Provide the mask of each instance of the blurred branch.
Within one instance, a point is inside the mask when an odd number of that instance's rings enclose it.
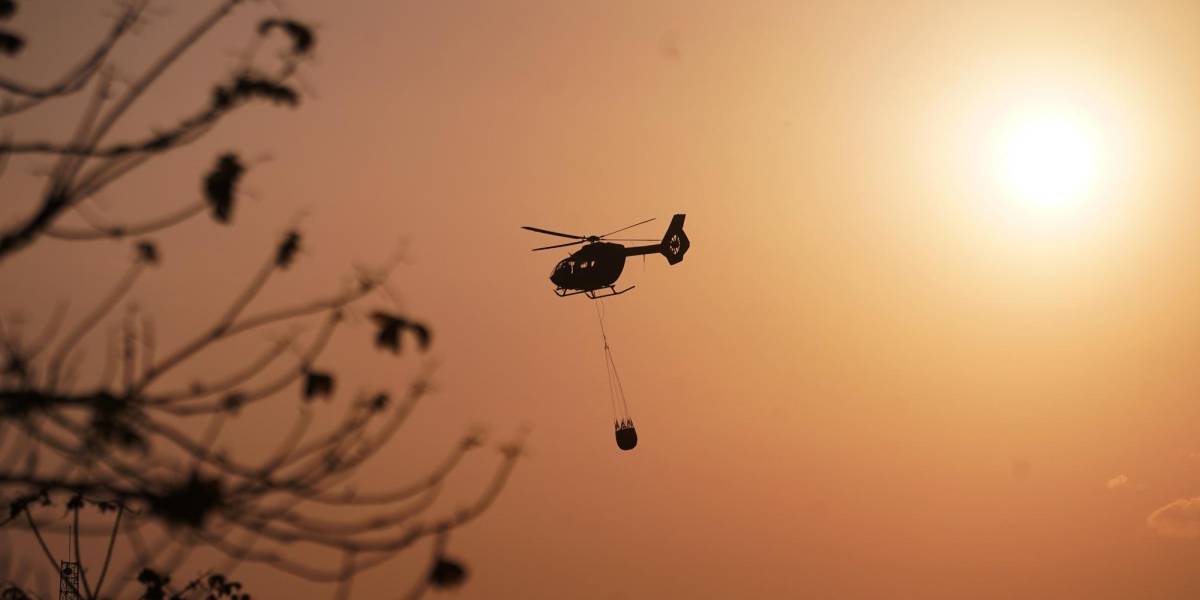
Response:
[[[110,564],[118,532],[120,528],[121,519],[124,513],[124,505],[118,507],[117,512],[107,546],[105,557],[95,589],[95,596],[100,598],[102,589]]]
[[[209,131],[219,118],[256,97],[294,105],[299,96],[283,83],[295,73],[301,53],[287,55],[279,72],[273,77],[246,70],[236,75],[231,83],[217,88],[208,106],[181,121],[174,129],[154,134],[145,140],[102,147],[101,142],[135,102],[175,61],[235,8],[242,0],[226,0],[184,35],[142,74],[107,112],[101,110],[108,85],[102,83],[94,100],[84,115],[72,142],[65,144],[42,142],[0,142],[0,157],[16,153],[38,152],[60,154],[38,208],[25,220],[0,233],[0,261],[10,254],[26,246],[51,226],[64,210],[93,195],[154,157],[195,140]],[[106,158],[88,171],[83,171],[88,158]],[[73,239],[91,239],[72,232],[64,235]]]
[[[478,431],[449,442],[450,450],[410,483],[358,493],[354,477],[394,439],[431,387],[427,372],[416,375],[406,389],[361,391],[339,406],[336,393],[347,387],[332,364],[317,364],[351,306],[385,284],[398,255],[377,269],[356,267],[351,285],[328,294],[257,311],[251,307],[278,272],[291,268],[304,248],[302,233],[292,228],[280,236],[261,263],[208,326],[192,331],[158,358],[155,320],[137,303],[119,311],[146,266],[161,263],[158,245],[144,238],[134,241],[134,261],[109,290],[86,302],[91,308],[66,328],[66,303],[58,305],[30,344],[22,318],[0,319],[0,493],[10,512],[0,529],[22,516],[56,571],[45,537],[65,532],[107,539],[96,583],[82,572],[80,598],[120,597],[131,580],[144,587],[142,597],[196,596],[249,600],[226,570],[171,582],[196,548],[207,546],[224,554],[228,570],[245,561],[265,564],[312,580],[337,582],[336,598],[349,597],[353,575],[387,561],[426,537],[434,537],[434,562],[422,586],[456,585],[466,570],[443,555],[447,535],[485,512],[506,484],[520,453],[518,443],[502,447],[503,457],[484,487],[463,507],[444,515],[435,511],[447,482],[483,440]],[[44,237],[74,241],[135,237],[165,232],[207,210],[218,225],[231,223],[246,162],[233,150],[219,155],[200,181],[201,199],[157,215],[113,222],[93,214],[87,201],[141,167],[208,134],[224,116],[256,99],[291,107],[300,101],[293,84],[316,42],[311,27],[282,15],[261,19],[245,57],[229,77],[211,86],[211,96],[169,128],[117,144],[108,139],[142,97],[187,51],[244,1],[224,0],[175,40],[117,95],[108,53],[145,12],[148,0],[131,0],[102,44],[60,80],[40,88],[0,77],[0,91],[19,97],[0,106],[0,118],[93,86],[66,140],[12,141],[7,131],[0,134],[0,168],[14,154],[50,155],[52,163],[29,214],[0,230],[0,263]],[[168,379],[207,350],[229,350],[236,335],[289,323],[293,329],[247,362],[225,363],[188,386]],[[252,457],[228,451],[220,441],[233,435],[233,421],[246,409],[270,401],[272,415],[296,415],[282,436],[254,440],[268,453]],[[416,351],[427,352],[434,338],[428,325],[392,312],[366,310],[373,335],[362,335],[362,345],[400,356],[403,337],[413,336]],[[261,42],[271,35],[284,35],[291,43],[267,68],[254,63]],[[85,362],[88,336],[100,326],[108,332],[101,361]],[[287,555],[290,542],[307,542],[336,557],[332,563],[310,555]],[[119,537],[134,555],[127,564],[113,564]],[[342,408],[339,416],[317,418],[316,400]],[[66,226],[58,219],[74,209],[84,225]],[[76,385],[76,374],[99,378],[93,386]],[[0,0],[0,19],[11,13],[12,0]],[[83,547],[76,536],[68,547],[78,556]],[[66,496],[66,513],[53,514]],[[280,359],[290,349],[295,361]],[[298,331],[315,328],[301,340]]]
[[[51,390],[56,389],[62,363],[74,347],[92,328],[96,326],[132,287],[145,266],[145,262],[141,260],[135,260],[110,293],[95,308],[71,330],[50,359],[47,378],[47,386]]]
[[[106,226],[98,228],[93,226],[87,229],[79,229],[48,227],[45,233],[48,237],[66,240],[93,240],[107,238],[117,238],[129,236],[140,236],[159,231],[183,222],[192,217],[202,213],[205,208],[205,203],[197,202],[169,214],[136,224]]]
[[[18,113],[33,107],[50,98],[72,94],[85,87],[93,75],[98,71],[111,50],[117,43],[138,21],[149,0],[139,0],[131,3],[118,18],[104,40],[78,65],[69,71],[56,82],[41,86],[19,82],[12,79],[0,76],[0,90],[24,97],[24,100],[10,101],[0,104],[0,118]]]
[[[252,522],[238,524],[249,530],[285,543],[296,540],[304,540],[345,552],[370,555],[366,559],[355,562],[352,575],[379,565],[395,556],[396,552],[406,549],[421,539],[458,528],[479,517],[494,501],[510,476],[519,453],[506,448],[504,459],[489,484],[472,505],[460,509],[451,516],[426,524],[416,524],[398,535],[359,540],[325,537],[309,533],[301,534],[283,531],[276,527]],[[232,557],[253,562],[268,564],[276,568],[311,581],[322,582],[337,582],[347,576],[342,569],[328,569],[295,561],[273,551],[257,551],[252,548],[232,545],[200,530],[195,534],[209,545]]]

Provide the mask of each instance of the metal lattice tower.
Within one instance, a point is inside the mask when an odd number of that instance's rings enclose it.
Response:
[[[60,591],[59,600],[81,600],[81,596],[78,591],[80,584],[80,564],[75,561],[63,560],[60,566]]]
[[[80,591],[80,565],[78,561],[72,560],[71,549],[77,533],[73,528],[69,528],[68,537],[68,559],[60,561],[60,591],[59,600],[83,600]]]

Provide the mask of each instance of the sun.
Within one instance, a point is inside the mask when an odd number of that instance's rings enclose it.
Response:
[[[1037,220],[1052,221],[1081,213],[1096,197],[1105,162],[1104,146],[1100,130],[1087,115],[1077,110],[1045,107],[1011,112],[1003,117],[993,135],[990,162],[995,170],[994,177],[1011,208]]]
[[[1113,80],[1061,76],[1059,82],[1029,75],[987,82],[969,95],[953,97],[953,104],[931,114],[953,117],[953,144],[945,147],[954,154],[937,163],[950,167],[939,172],[945,181],[961,186],[962,195],[955,195],[988,233],[1038,251],[1082,247],[1125,228],[1138,213],[1135,191],[1146,175],[1149,141],[1141,105],[1144,99],[1126,94]]]

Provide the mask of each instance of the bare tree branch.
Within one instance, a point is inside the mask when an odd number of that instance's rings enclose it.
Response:
[[[130,4],[118,18],[105,38],[79,65],[69,71],[56,82],[42,86],[38,86],[24,83],[0,76],[0,90],[26,97],[23,101],[0,103],[0,117],[9,116],[33,107],[45,100],[55,97],[69,95],[83,88],[99,69],[113,47],[138,21],[148,2],[138,1]]]
[[[98,229],[94,227],[83,229],[48,227],[45,232],[46,237],[65,240],[92,240],[108,238],[118,238],[132,236],[141,236],[163,230],[181,223],[203,212],[205,208],[204,202],[198,202],[166,215],[143,222],[129,225],[112,225]]]
[[[57,385],[62,363],[74,347],[92,328],[96,326],[132,287],[136,280],[143,270],[145,265],[143,261],[138,260],[133,262],[125,274],[109,294],[86,316],[68,334],[49,361],[47,384],[50,389],[54,389]]]
[[[455,577],[443,552],[448,533],[476,519],[494,503],[519,458],[519,445],[502,446],[503,457],[484,486],[466,505],[445,515],[436,511],[448,481],[483,440],[479,431],[448,442],[448,451],[405,484],[358,493],[355,477],[368,461],[382,454],[432,387],[428,373],[419,373],[406,388],[359,390],[347,402],[335,361],[322,358],[334,334],[350,327],[343,315],[385,283],[397,256],[376,269],[356,267],[351,285],[281,306],[252,310],[276,272],[291,268],[304,247],[301,232],[291,228],[277,239],[269,254],[208,326],[184,336],[159,358],[151,313],[134,304],[118,318],[113,311],[129,295],[145,266],[161,263],[158,247],[147,239],[135,242],[136,258],[111,289],[86,302],[92,308],[64,330],[65,303],[56,308],[31,344],[26,344],[24,318],[0,321],[0,496],[10,503],[10,519],[0,521],[0,529],[21,515],[57,572],[45,537],[69,533],[71,553],[81,555],[80,535],[106,539],[103,562],[94,581],[82,570],[80,598],[120,597],[134,577],[147,597],[208,595],[236,600],[240,585],[226,575],[244,561],[266,565],[316,581],[336,582],[335,597],[348,598],[356,574],[384,563],[426,538],[434,538],[434,564],[422,587]],[[92,214],[88,201],[136,170],[209,134],[224,116],[256,99],[290,107],[300,98],[292,83],[316,41],[311,28],[289,17],[274,16],[261,19],[241,65],[225,80],[212,85],[210,99],[169,128],[121,143],[107,139],[143,96],[190,49],[243,1],[223,0],[176,39],[121,93],[111,97],[113,68],[107,62],[110,51],[146,9],[146,0],[132,0],[108,36],[84,62],[55,83],[39,87],[0,78],[0,91],[21,97],[0,107],[0,117],[93,86],[67,140],[11,141],[6,131],[0,138],[0,163],[13,154],[49,154],[53,160],[40,195],[31,199],[29,213],[0,231],[0,261],[11,258],[41,238],[82,241],[161,234],[207,210],[217,224],[230,224],[245,164],[237,152],[222,153],[200,181],[202,198],[162,214],[114,221]],[[242,410],[269,401],[275,414],[296,414],[283,436],[261,441],[269,453],[252,457],[230,451],[225,445]],[[245,363],[230,359],[190,386],[167,379],[206,350],[233,349],[237,335],[255,331],[274,343]],[[423,353],[432,341],[429,327],[408,316],[376,310],[366,323],[376,331],[360,338],[365,347],[400,355],[400,330],[414,334]],[[225,570],[172,580],[201,546],[223,553]],[[254,59],[267,35],[286,35],[291,47],[263,67]],[[309,543],[340,560],[340,565],[288,553],[288,543]],[[97,376],[83,358],[93,345],[105,350],[95,385],[76,385],[76,375]],[[112,564],[119,537],[133,552],[128,564]],[[314,401],[340,408],[340,414],[317,421]],[[84,226],[62,224],[60,218],[74,209]],[[103,323],[108,339],[88,342],[88,335]],[[65,500],[70,521],[50,513]],[[291,327],[284,337],[271,328]],[[291,349],[295,362],[280,358]]]
[[[118,532],[120,528],[121,519],[124,513],[124,505],[119,505],[107,546],[105,557],[95,589],[95,597],[101,597],[101,592],[110,564]]]

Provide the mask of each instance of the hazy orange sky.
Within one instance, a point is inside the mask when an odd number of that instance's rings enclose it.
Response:
[[[404,238],[410,250],[393,283],[406,310],[434,325],[438,392],[423,405],[408,434],[363,473],[367,481],[403,480],[436,461],[456,434],[480,423],[501,440],[529,426],[529,451],[496,506],[450,542],[472,571],[456,598],[920,598],[1191,599],[1200,595],[1200,505],[1171,504],[1200,496],[1200,256],[1200,6],[1194,3],[1004,2],[353,2],[284,1],[289,12],[318,26],[318,59],[302,75],[311,95],[295,110],[255,106],[235,114],[207,137],[102,196],[113,218],[192,201],[214,156],[232,147],[263,160],[251,168],[233,228],[198,219],[158,238],[165,264],[140,282],[132,297],[159,317],[160,339],[177,339],[211,321],[298,214],[309,241],[299,263],[262,297],[263,305],[334,288],[357,262],[377,261]],[[551,242],[519,225],[595,234],[657,216],[633,233],[656,238],[674,212],[686,213],[692,248],[681,265],[631,258],[622,279],[638,289],[605,302],[610,340],[641,438],[637,450],[623,454],[614,447],[599,331],[591,300],[555,297],[546,276],[563,253],[528,251]],[[995,179],[989,143],[1012,115],[1047,105],[1089,122],[1106,157],[1102,182],[1066,214],[1042,214],[1017,204]],[[106,288],[126,262],[127,244],[42,242],[0,266],[0,311],[26,310],[37,324],[56,300]],[[131,137],[200,106],[268,6],[252,5],[224,24],[143,100],[142,116],[116,137]],[[0,72],[41,80],[102,37],[108,3],[26,2],[12,25],[31,40],[25,57],[0,64]],[[355,383],[401,385],[421,364],[369,352],[363,323],[340,333],[324,360]],[[118,48],[117,63],[132,74],[211,3],[160,3],[166,10]],[[0,187],[0,224],[27,210],[45,157],[14,160]],[[423,549],[361,576],[354,589],[363,597],[387,597],[407,586],[426,557]],[[238,572],[255,597],[318,597],[332,592],[260,567]],[[1,124],[20,141],[68,131],[70,101]],[[248,412],[226,443],[252,453],[256,436],[291,415]],[[470,498],[496,459],[482,456],[457,477],[446,510]],[[246,357],[268,341],[246,339]]]

